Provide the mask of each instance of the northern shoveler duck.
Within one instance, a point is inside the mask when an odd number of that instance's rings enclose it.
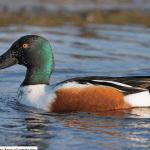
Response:
[[[72,112],[76,111],[85,112],[97,112],[105,110],[109,110],[122,109],[134,107],[146,107],[150,106],[150,98],[149,94],[150,84],[150,76],[128,77],[101,77],[95,76],[85,77],[81,77],[69,79],[54,85],[49,85],[49,79],[54,67],[54,59],[51,47],[48,41],[42,37],[35,35],[28,35],[22,37],[12,44],[10,48],[7,52],[0,56],[0,69],[4,69],[13,65],[18,64],[25,66],[27,69],[26,77],[25,78],[18,90],[17,98],[20,103],[53,112]]]

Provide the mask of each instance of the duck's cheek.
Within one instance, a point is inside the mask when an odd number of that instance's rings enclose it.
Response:
[[[51,106],[51,111],[56,112],[65,112],[63,113],[76,111],[85,112],[94,112],[105,111],[109,110],[122,109],[130,107],[129,104],[125,103],[124,99],[124,95],[116,89],[112,87],[104,86],[98,86],[100,87],[94,86],[90,86],[92,87],[78,88],[63,88],[56,91],[56,96],[55,100]]]

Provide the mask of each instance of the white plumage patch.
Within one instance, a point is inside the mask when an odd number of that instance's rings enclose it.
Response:
[[[17,97],[18,101],[22,104],[24,104],[28,106],[32,106],[40,109],[48,110],[49,103],[50,105],[54,100],[56,96],[56,95],[51,88],[51,86],[43,85],[30,85],[28,86],[24,86],[19,88],[17,94],[18,94]]]
[[[85,84],[80,84],[76,82],[69,82],[64,84],[63,83],[62,88],[84,88],[90,86],[94,86],[94,85],[89,83]]]
[[[125,102],[129,103],[132,107],[146,107],[150,106],[150,98],[149,91],[143,91],[145,92],[135,93],[137,94],[132,94],[125,96]]]

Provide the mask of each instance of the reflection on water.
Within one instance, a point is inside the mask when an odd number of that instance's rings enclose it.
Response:
[[[105,116],[99,114],[81,113],[60,114],[46,113],[35,110],[25,114],[24,122],[26,125],[27,133],[21,137],[26,139],[27,143],[30,145],[37,145],[41,148],[60,148],[60,146],[63,146],[63,149],[71,148],[73,145],[73,149],[81,148],[81,149],[93,147],[91,148],[107,148],[114,149],[112,148],[120,149],[121,147],[128,148],[145,147],[149,147],[149,130],[150,126],[148,122],[144,119],[140,120],[135,118],[137,117],[129,113],[124,114],[122,117]],[[69,142],[65,145],[64,142]],[[129,142],[129,145],[125,144]],[[118,139],[119,141],[117,145]],[[137,144],[134,143],[137,142]]]
[[[0,140],[0,145],[14,146],[19,145],[28,145],[37,146],[41,149],[105,149],[112,149],[116,150],[125,149],[138,149],[136,148],[148,149],[150,146],[149,142],[150,138],[150,127],[149,123],[150,119],[150,108],[135,108],[123,110],[109,111],[104,111],[96,113],[82,113],[80,112],[64,114],[49,113],[44,111],[22,105],[19,104],[15,99],[16,93],[18,88],[25,76],[25,67],[17,65],[0,71]],[[119,76],[142,75],[150,75],[150,53],[149,46],[150,32],[149,28],[128,26],[102,25],[90,24],[83,27],[64,26],[60,27],[48,28],[25,26],[13,26],[0,28],[0,55],[8,49],[15,40],[24,35],[31,34],[37,34],[42,36],[49,40],[54,53],[55,65],[55,69],[51,76],[51,84],[54,84],[65,79],[73,77],[94,75]]]

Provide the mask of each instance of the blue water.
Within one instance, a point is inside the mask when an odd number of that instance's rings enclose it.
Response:
[[[0,71],[0,145],[3,146],[38,146],[39,150],[52,149],[50,150],[70,149],[74,150],[81,149],[83,150],[88,149],[112,150],[145,149],[150,149],[150,108],[144,108],[130,109],[123,111],[115,111],[101,112],[97,114],[87,113],[75,113],[65,114],[49,113],[45,111],[19,104],[15,98],[17,90],[25,76],[26,68],[22,66],[17,65]],[[90,24],[83,27],[78,27],[66,25],[61,27],[47,28],[27,26],[20,26],[0,27],[0,55],[4,53],[10,47],[13,42],[22,36],[29,34],[37,34],[48,39],[53,50],[55,61],[55,68],[51,76],[51,84],[73,77],[95,75],[102,76],[125,76],[150,75],[150,29],[140,26],[130,26],[102,25]]]

